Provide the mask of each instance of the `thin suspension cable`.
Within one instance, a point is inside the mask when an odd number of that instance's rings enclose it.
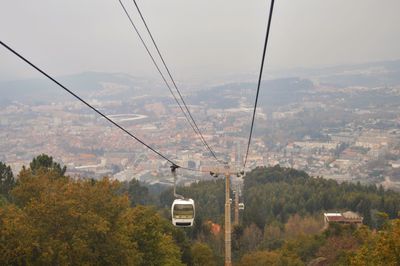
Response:
[[[209,171],[197,169],[185,167],[179,167],[179,169],[181,169],[194,172],[207,173],[207,174],[211,173]]]
[[[194,172],[209,173],[208,171],[180,166],[153,148],[137,137],[108,117],[102,113],[71,91],[38,67],[3,42],[1,40],[0,43],[2,45],[18,57],[24,61],[35,69],[42,74],[48,78],[59,86],[82,102],[101,116],[111,123],[116,126],[127,134],[159,156],[167,161],[173,165],[181,169]]]
[[[168,88],[170,92],[173,96],[176,102],[184,114],[186,119],[196,134],[199,135],[198,131],[196,130],[199,130],[197,126],[190,113],[191,112],[188,112],[193,121],[192,123],[191,121],[186,113],[183,109],[179,101],[176,97],[171,88],[165,77],[159,67],[151,53],[138,30],[129,14],[126,9],[121,0],[119,0],[119,2],[128,18],[131,24],[139,37],[147,52],[162,78]],[[202,143],[209,149],[213,157],[217,159],[214,152],[210,149],[207,143],[201,134],[200,140],[201,138]],[[182,96],[180,95],[181,99],[182,99]],[[152,36],[151,34],[152,39],[154,40]],[[177,92],[180,94],[179,91]],[[147,23],[146,26],[147,28]],[[158,46],[157,49],[158,51]]]
[[[215,153],[211,148],[203,136],[203,135],[192,115],[177,85],[160,51],[151,32],[137,3],[136,0],[132,0],[140,16],[153,43],[160,58],[173,84],[173,85],[177,92],[188,114],[197,131],[197,133],[203,142],[203,143],[210,152],[215,159],[220,162],[220,160],[216,157]]]
[[[250,131],[247,148],[245,159],[243,167],[244,169],[246,166],[247,160],[248,158],[249,150],[251,142],[254,124],[257,106],[261,82],[263,71],[264,64],[267,47],[270,29],[272,19],[274,4],[274,0],[271,0],[271,2],[269,16],[266,34],[263,53],[261,64],[261,66],[259,76],[257,90],[254,107],[253,111],[252,120]]]
[[[160,69],[154,58],[151,53],[138,30],[129,14],[126,9],[121,0],[119,0],[119,2],[123,9],[131,24],[135,30],[139,37],[141,41],[152,61],[163,80],[169,90],[175,101],[178,105],[185,117],[188,122],[194,131],[196,132],[195,128],[194,127],[190,121],[189,118],[181,105],[179,101],[176,97],[171,88],[164,75]]]
[[[98,114],[104,118],[134,139],[162,158],[164,159],[173,165],[175,165],[181,167],[175,163],[170,159],[153,148],[140,139],[111,119],[104,114],[100,111],[91,105],[76,94],[67,88],[59,82],[44,71],[35,65],[27,59],[10,47],[1,41],[0,40],[0,44],[6,48],[11,52],[28,64],[42,74],[73,96],[90,108]],[[189,169],[195,171],[197,171],[194,169]]]

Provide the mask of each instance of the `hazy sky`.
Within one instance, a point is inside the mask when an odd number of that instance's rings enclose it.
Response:
[[[37,0],[33,1],[21,0],[0,0],[0,39],[17,50],[53,75],[62,75],[90,71],[124,72],[138,76],[158,77],[141,43],[132,29],[117,0]],[[137,0],[148,23],[172,71],[179,81],[205,81],[217,77],[256,73],[259,68],[269,6],[270,2],[265,0]],[[400,59],[400,0],[276,0],[267,59],[268,68],[312,67],[348,63],[354,63],[392,59]],[[0,46],[0,80],[6,80],[40,76]],[[124,0],[137,23],[141,25],[131,0]]]

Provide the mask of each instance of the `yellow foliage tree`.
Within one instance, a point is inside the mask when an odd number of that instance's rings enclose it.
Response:
[[[296,214],[289,218],[287,223],[285,225],[285,238],[290,239],[295,239],[301,236],[306,235],[310,235],[317,234],[321,232],[323,227],[323,220],[320,218],[315,218],[310,216],[302,217],[300,215]]]
[[[212,251],[210,247],[203,243],[197,242],[192,246],[191,251],[193,259],[193,266],[215,266],[216,264],[214,256]]]
[[[180,251],[173,239],[171,232],[165,229],[166,220],[161,218],[153,209],[143,207],[131,208],[128,197],[117,194],[119,183],[106,178],[100,181],[93,181],[73,180],[67,177],[54,178],[51,171],[41,172],[33,174],[28,170],[21,170],[20,178],[12,193],[18,205],[8,205],[0,210],[0,265],[14,264],[19,265],[181,265],[180,258]]]
[[[38,233],[31,225],[27,216],[24,212],[13,205],[8,205],[0,209],[0,265],[23,265],[28,261],[32,261],[32,257],[38,245],[37,241],[38,237]]]
[[[362,246],[351,259],[351,265],[357,266],[360,265],[400,265],[400,219],[396,219],[388,223],[385,229],[378,232],[374,234],[368,233],[363,232],[362,236],[364,237],[364,243]]]
[[[180,260],[180,251],[173,239],[171,229],[172,225],[158,214],[151,208],[142,206],[138,206],[131,209],[124,215],[124,220],[133,221],[127,225],[128,237],[133,241],[138,244],[138,248],[142,255],[142,259],[143,263],[140,265],[165,265],[178,266],[183,265]]]
[[[274,251],[258,251],[250,253],[243,256],[238,265],[239,266],[285,266],[287,265],[296,266],[305,265],[298,258],[291,256],[284,255],[278,252]]]

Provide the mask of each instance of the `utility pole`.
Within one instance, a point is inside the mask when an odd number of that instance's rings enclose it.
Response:
[[[231,214],[230,191],[230,179],[231,175],[236,175],[238,176],[243,174],[243,171],[239,173],[231,171],[230,167],[227,165],[225,165],[224,168],[216,168],[215,167],[214,172],[210,171],[210,175],[216,178],[221,174],[224,173],[225,175],[225,237],[225,266],[232,266],[231,249],[231,234],[232,230],[231,225]],[[238,198],[237,201],[238,203]]]
[[[239,186],[237,186],[235,194],[235,198],[234,213],[234,225],[239,225]]]
[[[232,265],[231,258],[231,219],[230,198],[230,174],[228,170],[225,175],[225,205],[225,266],[230,266]]]

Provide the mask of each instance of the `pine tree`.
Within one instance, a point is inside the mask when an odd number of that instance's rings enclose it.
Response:
[[[3,195],[6,199],[10,199],[10,192],[15,185],[15,180],[10,166],[8,166],[2,162],[0,162],[0,195]]]

